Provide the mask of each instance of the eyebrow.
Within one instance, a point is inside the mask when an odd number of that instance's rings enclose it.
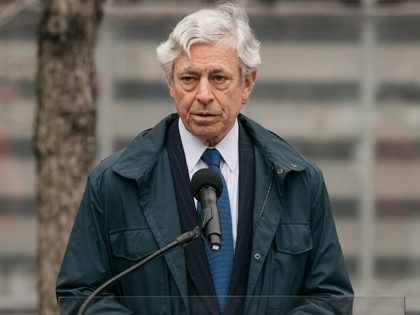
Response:
[[[226,72],[226,70],[224,68],[220,67],[218,68],[213,69],[209,72],[211,73]]]
[[[183,69],[179,72],[182,75],[187,74],[191,74],[198,75],[199,71],[196,70],[188,67],[187,67]]]
[[[197,74],[201,73],[201,70],[198,70],[190,67],[186,67],[179,72],[182,74],[186,73],[189,74]],[[210,69],[209,73],[211,74],[216,73],[228,73],[228,71],[222,67],[218,67],[214,69]]]

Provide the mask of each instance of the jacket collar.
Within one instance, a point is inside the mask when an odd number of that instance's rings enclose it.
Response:
[[[284,140],[275,134],[269,131],[254,121],[241,114],[237,117],[250,136],[254,144],[272,164],[277,170],[277,174],[286,174],[291,171],[302,171],[309,165],[308,161],[295,151],[295,149]]]
[[[156,161],[160,154],[165,149],[166,135],[168,126],[178,119],[178,114],[171,114],[158,123],[154,128],[146,130],[138,135],[127,147],[123,152],[113,168],[113,170],[122,176],[128,178],[133,179],[139,182],[148,176]],[[256,146],[278,171],[279,174],[286,174],[290,171],[300,171],[304,169],[308,166],[308,162],[287,143],[284,140],[244,115],[240,114],[238,118]]]
[[[178,114],[171,114],[165,118],[153,128],[146,130],[141,133],[125,148],[120,157],[112,169],[120,175],[127,178],[136,180],[138,182],[144,180],[149,174],[161,153],[165,147],[167,129],[174,120],[178,119]]]

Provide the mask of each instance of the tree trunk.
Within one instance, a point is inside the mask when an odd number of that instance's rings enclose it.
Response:
[[[37,91],[37,106],[34,146],[37,164],[38,248],[38,267],[39,281],[38,285],[39,313],[44,315],[57,314],[57,306],[55,296],[55,282],[77,209],[79,204],[86,178],[94,160],[95,140],[96,84],[94,60],[94,50],[97,32],[101,17],[103,0],[43,0],[42,14],[38,32],[39,49],[38,54]]]

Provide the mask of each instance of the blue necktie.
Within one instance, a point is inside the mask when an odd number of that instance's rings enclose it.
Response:
[[[218,201],[218,205],[222,236],[221,246],[218,251],[211,251],[207,242],[204,242],[210,268],[216,293],[221,311],[223,312],[226,303],[233,266],[233,260],[234,256],[232,232],[232,223],[229,196],[225,180],[220,170],[220,164],[221,156],[217,149],[206,149],[201,158],[208,166],[211,169],[219,175],[223,183],[223,191]],[[199,206],[199,211],[202,209]]]

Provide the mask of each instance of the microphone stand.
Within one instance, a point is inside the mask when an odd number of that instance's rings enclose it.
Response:
[[[197,239],[201,234],[201,229],[197,226],[192,230],[181,235],[177,237],[175,241],[171,243],[160,249],[134,265],[113,277],[104,283],[95,290],[84,302],[79,309],[78,315],[84,315],[84,314],[94,298],[104,291],[104,290],[113,285],[127,276],[136,270],[142,267],[160,257],[179,247],[185,247],[191,244],[193,240]]]

